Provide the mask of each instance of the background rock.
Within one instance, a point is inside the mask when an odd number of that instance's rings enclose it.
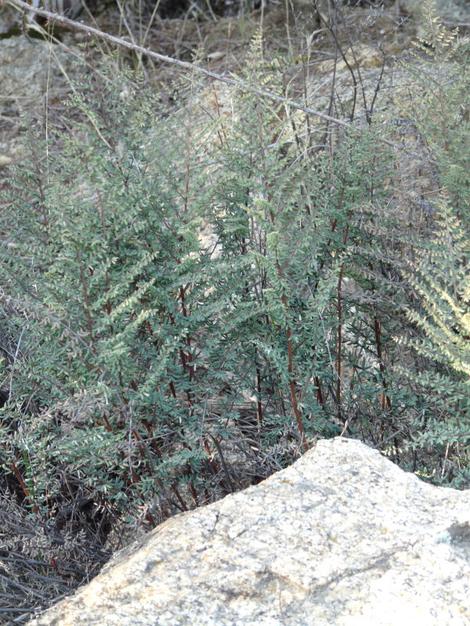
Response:
[[[38,625],[188,625],[308,625],[323,626],[468,625],[470,617],[470,493],[432,486],[399,469],[385,458],[358,441],[337,439],[321,441],[295,464],[258,485],[197,510],[168,520],[137,544],[118,554],[91,583],[31,623]]]
[[[0,40],[0,68],[1,87],[0,110],[0,167],[20,158],[22,142],[20,138],[27,128],[22,116],[29,120],[42,119],[46,100],[49,106],[53,106],[57,102],[61,103],[67,90],[66,81],[59,68],[58,59],[63,67],[69,69],[70,61],[62,51],[48,42],[21,35]]]
[[[0,9],[0,37],[6,37],[15,30],[19,29],[21,20],[19,12],[8,6],[2,6]]]

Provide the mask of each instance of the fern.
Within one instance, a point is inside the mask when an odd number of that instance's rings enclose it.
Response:
[[[254,95],[232,95],[230,119],[200,117],[196,106],[164,109],[156,96],[132,76],[109,76],[104,85],[82,84],[69,103],[67,132],[50,128],[48,150],[41,135],[33,138],[31,163],[12,173],[9,213],[1,216],[0,232],[5,233],[0,253],[1,305],[12,338],[22,333],[21,350],[15,361],[3,360],[2,376],[8,381],[9,401],[1,411],[2,465],[7,478],[29,505],[47,515],[83,489],[94,503],[120,518],[153,525],[175,512],[199,505],[260,479],[296,457],[317,437],[350,433],[389,451],[406,467],[426,471],[437,462],[409,451],[418,435],[430,436],[429,419],[437,405],[442,412],[444,393],[429,394],[412,358],[405,374],[395,366],[403,356],[393,338],[401,331],[408,337],[412,326],[428,337],[418,358],[431,363],[439,350],[441,361],[429,375],[444,376],[440,368],[468,364],[455,329],[466,318],[461,303],[467,292],[448,286],[446,269],[434,274],[423,264],[420,270],[433,294],[428,303],[434,317],[404,317],[407,290],[394,266],[402,247],[391,239],[401,224],[385,212],[393,153],[378,138],[381,128],[336,131],[326,151],[323,130]],[[265,59],[261,35],[255,38],[243,79],[283,95],[282,67]],[[463,251],[464,242],[455,229],[450,236]],[[456,336],[451,348],[442,348],[449,332]],[[446,314],[434,313],[439,304]]]
[[[413,307],[408,307],[408,318],[419,331],[419,335],[408,342],[422,359],[419,370],[414,376],[414,383],[429,395],[429,410],[422,413],[414,444],[415,449],[433,447],[444,452],[439,471],[433,474],[436,480],[452,479],[459,487],[468,483],[469,469],[468,446],[470,438],[469,376],[470,372],[469,315],[468,239],[470,220],[469,138],[468,95],[470,86],[468,66],[470,46],[456,31],[450,32],[444,27],[430,2],[426,2],[424,8],[427,15],[428,32],[418,46],[419,54],[414,64],[405,65],[420,97],[413,97],[408,110],[426,141],[440,191],[436,200],[431,202],[433,218],[428,242],[419,244],[416,250],[417,258],[405,273],[416,299]],[[410,371],[405,376],[410,379]]]
[[[470,128],[470,72],[470,44],[467,38],[460,36],[457,30],[449,31],[443,24],[435,9],[434,2],[427,0],[423,5],[426,29],[423,38],[417,42],[417,52],[412,63],[405,64],[405,68],[412,78],[415,87],[408,111],[425,140],[433,159],[439,168],[440,181],[441,187],[445,189],[465,228],[469,227],[470,204],[470,186],[468,178],[468,172],[470,168],[469,146]]]
[[[426,357],[439,361],[465,378],[470,377],[470,280],[468,270],[469,247],[468,238],[459,220],[455,217],[446,200],[442,199],[439,205],[436,226],[437,230],[431,245],[423,252],[415,274],[408,277],[419,297],[424,315],[410,309],[409,314],[411,321],[424,331],[425,338],[418,344],[420,352]]]

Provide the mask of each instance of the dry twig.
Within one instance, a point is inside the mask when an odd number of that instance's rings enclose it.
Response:
[[[161,54],[127,40],[102,31],[98,29],[46,10],[34,8],[22,0],[0,0],[0,6],[7,4],[15,8],[44,18],[53,23],[57,23],[74,30],[84,32],[91,36],[92,35],[121,47],[123,47],[153,59],[198,73],[231,86],[237,89],[270,99],[270,100],[301,111],[308,115],[313,115],[337,125],[347,128],[351,127],[348,122],[338,119],[288,98],[279,95],[267,90],[258,88],[240,79],[227,76],[212,71],[189,62]]]

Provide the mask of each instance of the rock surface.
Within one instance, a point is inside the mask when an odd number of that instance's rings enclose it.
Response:
[[[4,39],[0,38],[0,79],[1,83],[0,98],[0,168],[16,160],[20,160],[24,142],[21,138],[27,129],[27,123],[31,120],[42,118],[46,100],[53,105],[62,100],[66,91],[66,81],[62,74],[59,64],[68,69],[70,62],[64,53],[55,46],[41,40],[28,38],[24,34]]]
[[[16,29],[18,29],[21,21],[18,11],[15,11],[12,7],[6,6],[0,6],[0,38],[3,38],[7,36]]]
[[[59,626],[91,625],[222,626],[226,625],[373,626],[464,626],[470,624],[470,493],[432,486],[403,471],[372,449],[357,441],[338,438],[321,441],[292,466],[256,486],[227,497],[217,503],[168,520],[137,544],[118,554],[92,582],[29,624]]]

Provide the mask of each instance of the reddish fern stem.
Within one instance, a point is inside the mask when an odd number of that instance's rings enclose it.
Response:
[[[337,285],[337,337],[336,360],[335,368],[336,370],[336,390],[337,416],[338,420],[343,421],[342,416],[342,405],[341,407],[342,399],[342,336],[343,316],[342,293],[343,265],[341,265]]]
[[[30,491],[22,475],[22,474],[15,461],[13,460],[11,463],[11,468],[17,480],[24,497],[32,503],[34,512],[38,512],[38,507],[33,501]]]

